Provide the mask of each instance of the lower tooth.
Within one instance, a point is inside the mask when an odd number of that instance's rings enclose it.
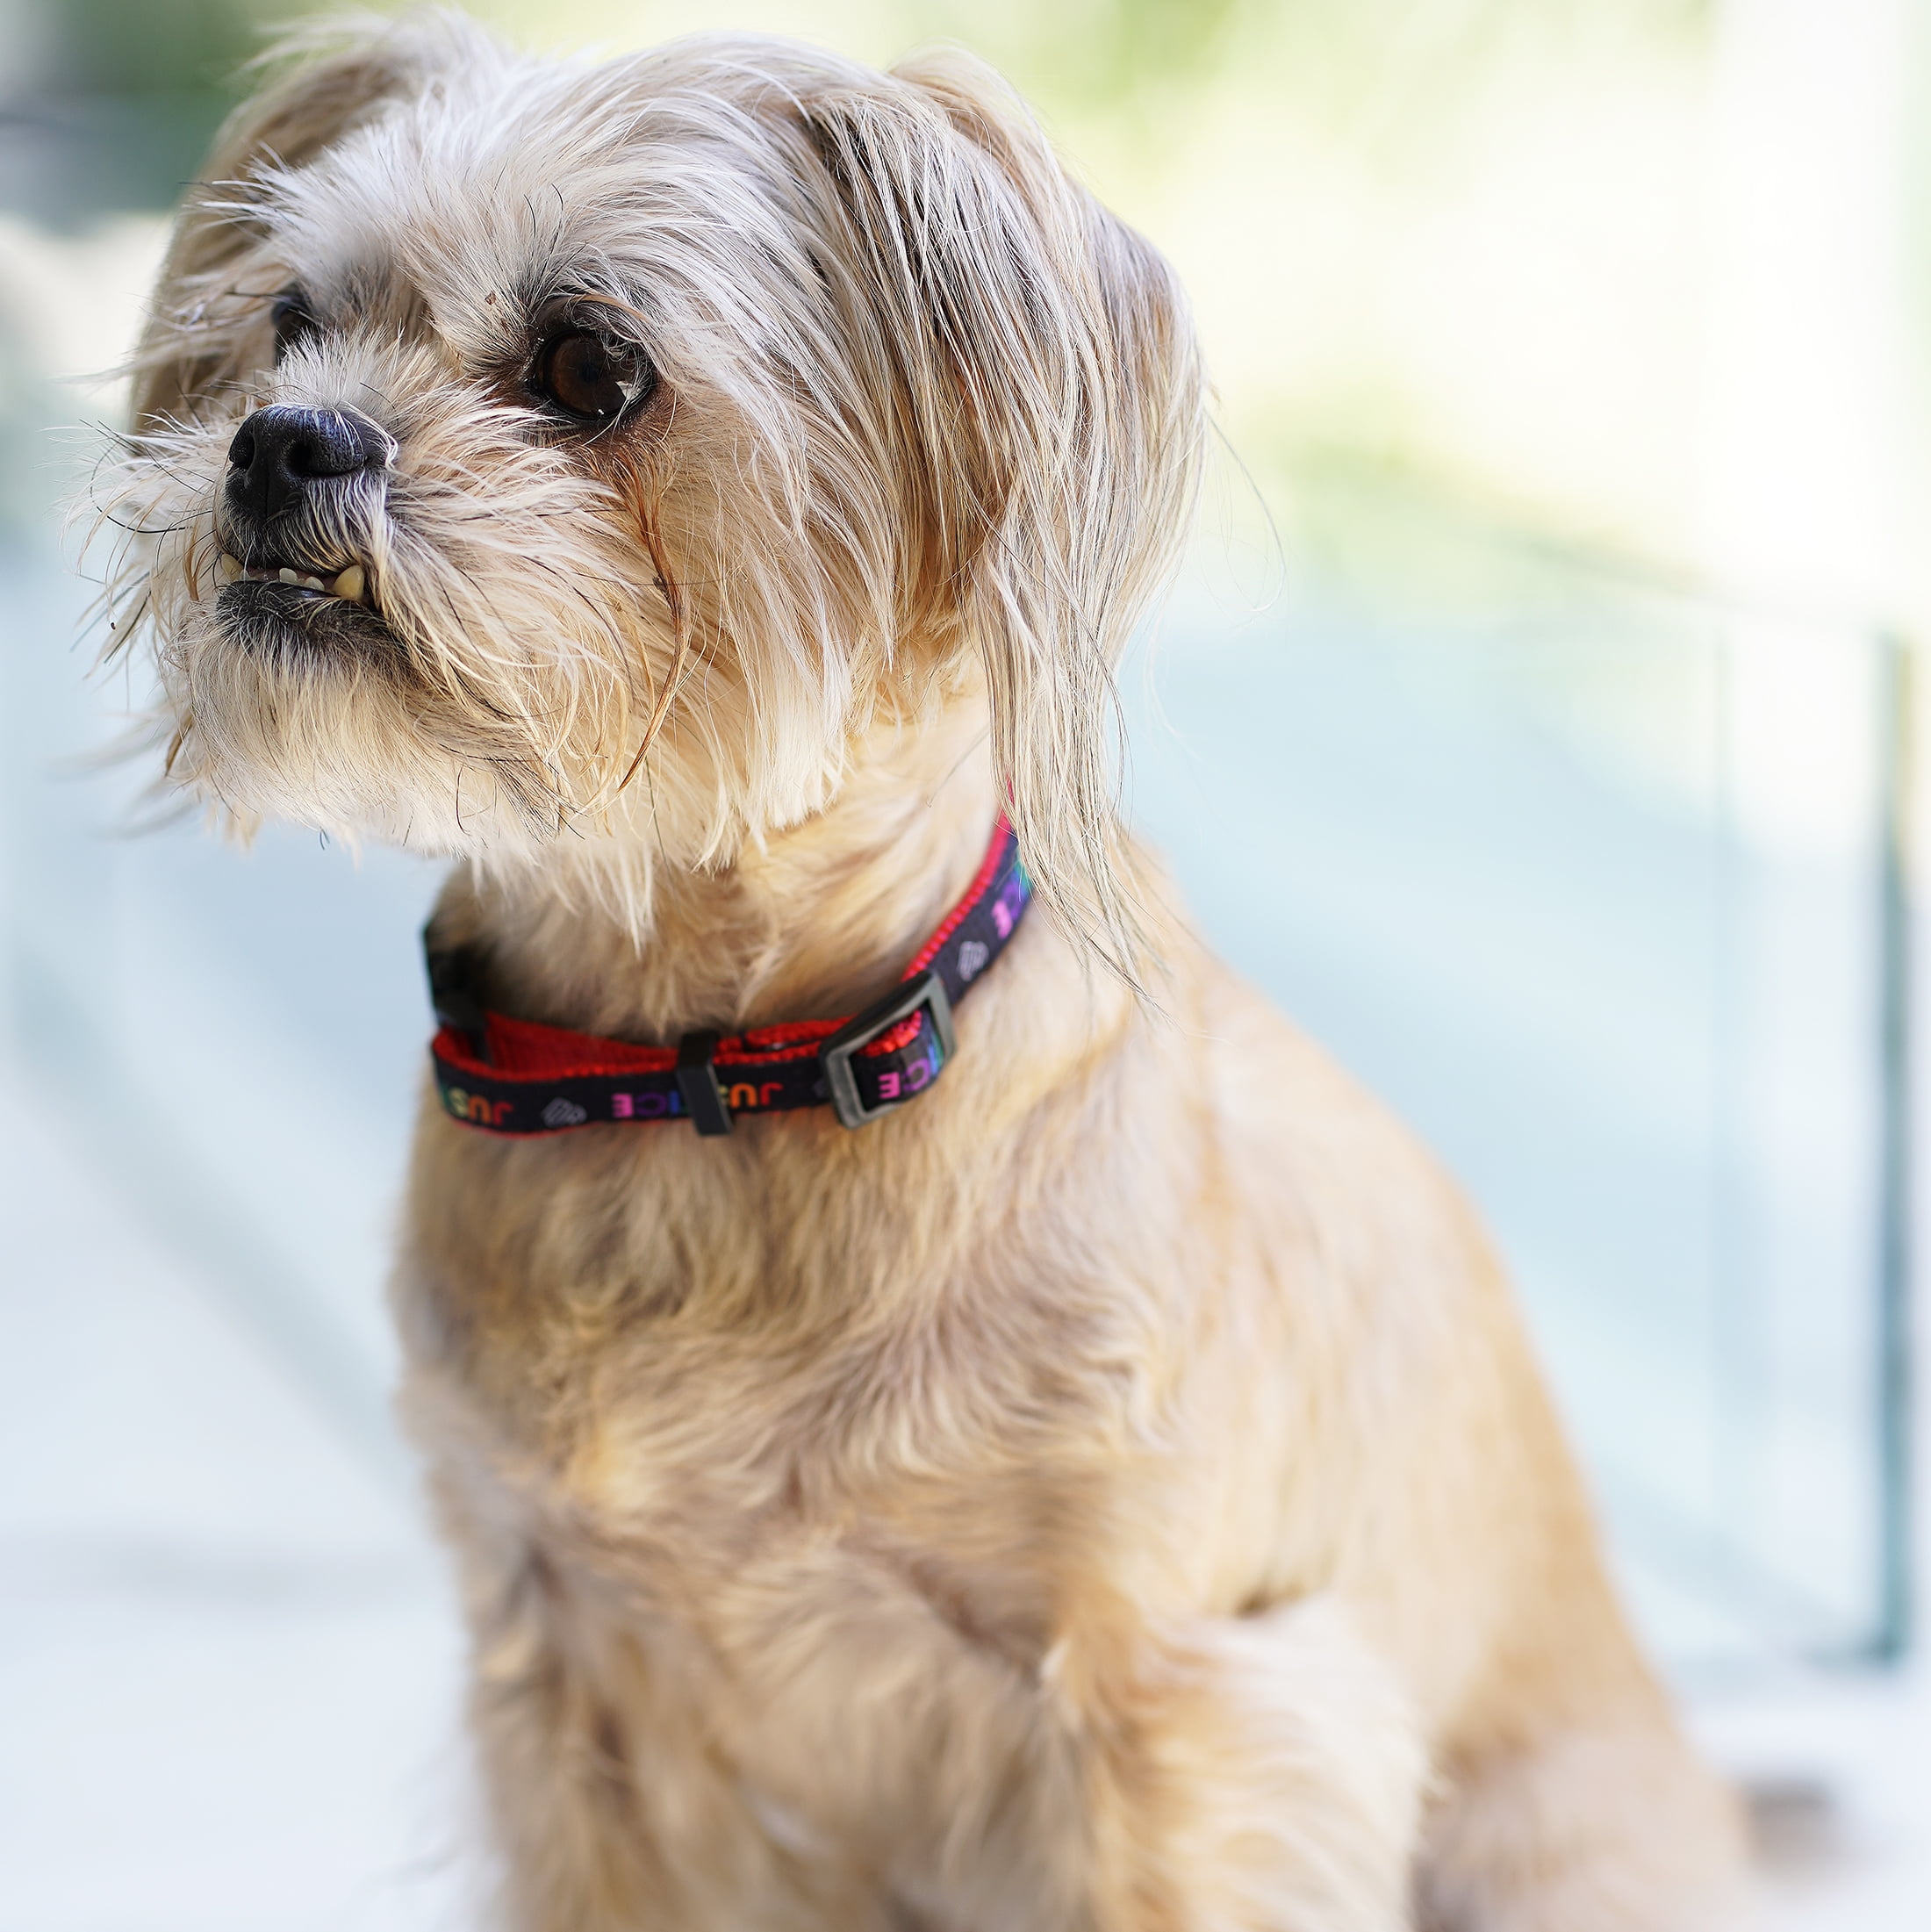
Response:
[[[279,581],[292,585],[298,585],[301,581],[299,575],[290,567],[283,566],[278,569],[277,574]]]
[[[240,580],[243,574],[243,567],[239,559],[224,551],[219,557],[217,563],[217,572],[223,582],[231,584]]]
[[[342,571],[334,580],[333,586],[334,593],[337,597],[352,601],[361,601],[365,589],[365,572],[360,564],[352,564]]]

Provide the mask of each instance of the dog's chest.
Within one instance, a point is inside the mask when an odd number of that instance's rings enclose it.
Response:
[[[496,1492],[490,1507],[523,1522],[561,1572],[577,1571],[599,1602],[619,1597],[642,1620],[678,1624],[742,1679],[755,1680],[773,1648],[801,1640],[833,1648],[859,1633],[853,1669],[861,1670],[877,1634],[966,1650],[1006,1670],[1032,1670],[1044,1648],[1059,1541],[1030,1526],[1067,1520],[1072,1480],[1062,1466],[1085,1433],[1064,1400],[1051,1431],[1028,1430],[1014,1411],[1028,1392],[1022,1366],[968,1363],[973,1345],[940,1315],[860,1332],[842,1324],[765,1332],[673,1316],[633,1323],[538,1352],[545,1384],[510,1404],[493,1389],[444,1383],[446,1398],[466,1413],[461,1434],[485,1449],[477,1472]]]
[[[1037,1757],[1059,1557],[1071,1554],[1027,1526],[1065,1519],[1045,1471],[1016,1476],[1008,1460],[874,1407],[863,1430],[840,1424],[837,1375],[901,1376],[906,1366],[894,1352],[805,1367],[689,1332],[614,1351],[573,1400],[585,1412],[563,1459],[526,1462],[499,1441],[462,1475],[508,1569],[485,1599],[515,1607],[483,1650],[564,1661],[655,1809],[665,1791],[709,1818],[733,1817],[749,1842],[793,1861],[885,1872],[905,1897],[916,1896],[967,1807],[1011,1790]],[[1023,1872],[1030,1853],[1016,1841],[989,1863],[995,1872]],[[472,1406],[467,1426],[492,1436],[492,1422]],[[980,1835],[1016,1830],[987,1812]]]
[[[697,1557],[721,1545],[745,1560],[750,1539],[785,1524],[930,1515],[934,1533],[961,1533],[988,1513],[988,1479],[1023,1455],[1044,1481],[1054,1457],[1117,1433],[1138,1396],[1119,1366],[1138,1358],[1141,1315],[1117,1275],[1070,1271],[1017,1217],[985,1208],[1010,1192],[981,1153],[943,1164],[896,1120],[853,1161],[836,1125],[781,1121],[758,1159],[729,1168],[714,1146],[682,1137],[605,1142],[575,1149],[504,1150],[432,1120],[419,1146],[411,1243],[398,1289],[412,1365],[458,1404],[496,1460],[526,1471],[569,1513],[614,1535]],[[1076,1253],[1102,1245],[1085,1237],[1055,1245]]]
[[[445,1172],[434,1139],[420,1152],[416,1235],[400,1290],[420,1417],[471,1575],[485,1675],[489,1654],[568,1660],[584,1700],[631,1740],[641,1778],[699,1784],[764,1841],[844,1846],[914,1878],[975,1795],[1010,1791],[1046,1724],[1045,1662],[1065,1619],[1068,1582],[1095,1564],[1082,1526],[1116,1519],[1101,1491],[1117,1476],[1095,1445],[1128,1440],[1145,1394],[1120,1364],[1132,1359],[1130,1298],[1042,1255],[1046,1245],[976,1205],[1001,1196],[966,1158],[892,1172],[906,1134],[866,1144],[863,1170],[825,1161],[733,1196],[717,1185],[718,1149],[668,1140],[662,1167],[555,1168],[543,1186],[506,1162],[501,1174]],[[972,1765],[935,1785],[967,1740]],[[987,1869],[1023,1871],[1017,1845]]]

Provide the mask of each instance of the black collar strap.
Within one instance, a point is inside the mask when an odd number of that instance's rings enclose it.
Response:
[[[912,1099],[930,1087],[954,1052],[951,1008],[1005,947],[1031,901],[1031,889],[1011,827],[1001,815],[981,866],[966,892],[886,997],[849,1019],[784,1023],[729,1036],[702,1031],[686,1034],[675,1046],[635,1045],[520,1020],[485,1009],[475,995],[473,965],[466,950],[440,950],[426,932],[425,945],[439,1026],[430,1051],[442,1104],[453,1117],[485,1131],[519,1138],[561,1131],[595,1123],[691,1119],[700,1135],[729,1134],[735,1114],[778,1112],[829,1103],[845,1127],[861,1126]]]

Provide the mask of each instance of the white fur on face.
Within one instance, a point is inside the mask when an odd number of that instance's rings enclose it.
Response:
[[[990,691],[994,751],[1043,896],[1124,959],[1131,922],[1113,879],[1109,665],[1179,537],[1200,437],[1200,385],[1183,310],[1159,258],[1071,183],[1031,122],[988,73],[960,60],[887,76],[785,42],[702,39],[603,66],[517,57],[456,18],[431,18],[311,61],[232,123],[183,222],[141,355],[141,415],[108,512],[140,531],[119,587],[156,649],[177,781],[232,808],[506,864],[569,855],[634,909],[647,903],[650,858],[704,865],[825,806],[879,710],[912,719],[967,686]],[[393,439],[391,465],[343,486],[304,524],[303,571],[363,564],[386,631],[363,626],[352,648],[239,622],[219,576],[228,442],[250,411],[273,403],[357,412]],[[574,298],[642,348],[660,378],[647,404],[596,434],[560,425],[524,384],[539,318]],[[317,324],[275,361],[272,304],[297,288]]]

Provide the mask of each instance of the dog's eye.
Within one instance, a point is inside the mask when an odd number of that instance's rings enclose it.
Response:
[[[539,349],[528,371],[528,384],[535,395],[575,421],[602,426],[612,422],[656,388],[657,372],[639,348],[590,330],[574,329],[550,337]]]
[[[319,326],[302,291],[292,287],[283,291],[276,299],[271,311],[271,317],[275,336],[275,358],[277,363],[293,348],[314,333]]]

